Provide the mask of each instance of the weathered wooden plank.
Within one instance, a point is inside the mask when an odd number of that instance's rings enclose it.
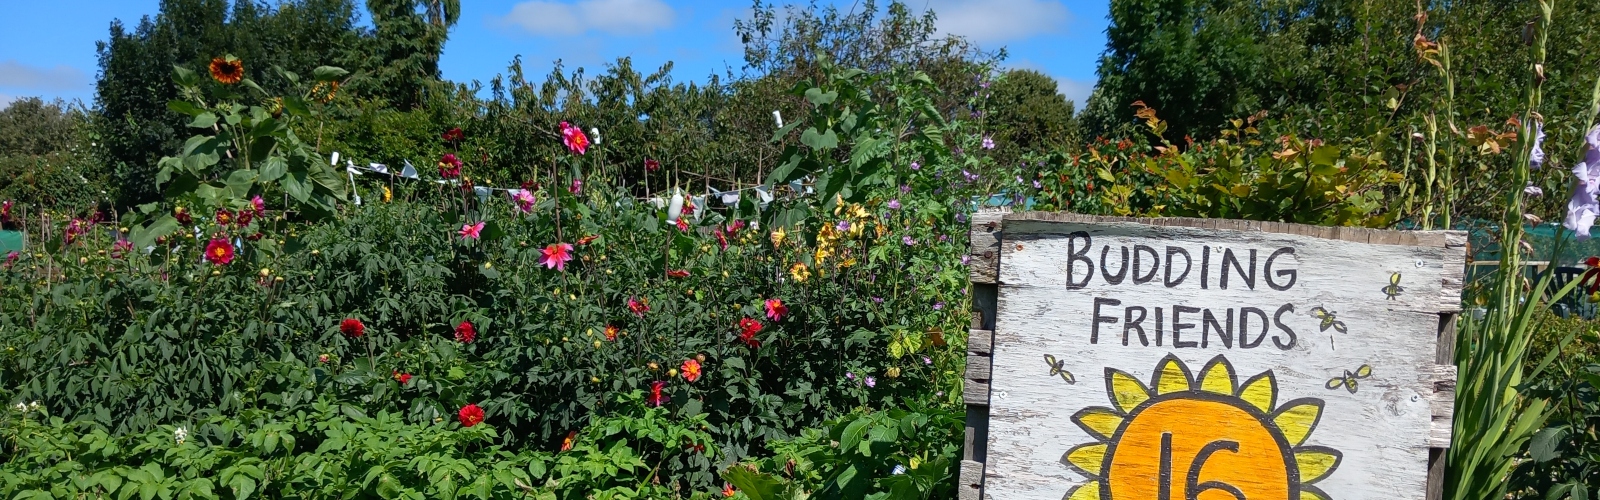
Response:
[[[1428,458],[1428,472],[1425,496],[1426,500],[1443,500],[1448,447],[1453,436],[1453,408],[1456,382],[1456,373],[1452,372],[1447,386],[1442,382],[1435,382],[1436,395],[1432,411],[1434,419],[1429,434],[1431,447]],[[1459,312],[1443,312],[1438,315],[1438,324],[1435,357],[1436,367],[1447,366],[1454,369],[1455,349]],[[1450,411],[1449,416],[1442,416],[1443,409],[1439,407],[1443,398],[1436,393],[1448,391]],[[1465,242],[1452,236],[1450,248],[1454,248],[1454,242],[1460,242],[1463,255],[1465,254]],[[1447,266],[1446,271],[1454,267],[1465,266]]]
[[[993,331],[975,329],[969,331],[968,340],[968,352],[975,355],[988,356],[992,351],[992,347]]]
[[[998,209],[983,209],[970,216],[970,230],[969,234],[970,250],[969,274],[972,283],[992,284],[996,283],[1002,222],[1003,217],[1010,212],[1008,207]]]
[[[967,358],[966,379],[970,380],[989,381],[991,374],[991,358],[987,356],[969,355]]]
[[[990,386],[987,380],[981,380],[969,378],[964,380],[963,394],[962,395],[964,404],[971,406],[988,406],[990,401]]]
[[[982,495],[1000,500],[1058,498],[1096,480],[1094,458],[1081,467],[1062,464],[1069,451],[1104,442],[1113,450],[1156,449],[1150,441],[1127,447],[1129,420],[1150,409],[1139,401],[1175,401],[1205,386],[1224,398],[1241,398],[1250,377],[1273,377],[1269,415],[1290,405],[1315,404],[1317,416],[1304,445],[1337,451],[1343,457],[1332,472],[1319,476],[1313,486],[1335,498],[1424,499],[1428,488],[1430,449],[1449,440],[1454,374],[1450,366],[1436,366],[1441,312],[1448,312],[1454,254],[1465,253],[1445,244],[1454,235],[1198,219],[1134,219],[1026,212],[1006,215],[996,280],[1000,285],[989,376],[989,444]],[[1149,419],[1150,433],[1139,436],[1174,436],[1173,452],[1194,460],[1193,440],[1209,443],[1255,424],[1210,413],[1203,402]],[[1260,493],[1271,482],[1272,464],[1206,470],[1209,478]],[[1097,434],[1074,416],[1093,408],[1107,408],[1121,419],[1115,435]],[[1109,373],[1127,373],[1115,391]],[[1220,281],[1231,273],[1230,287]]]
[[[984,473],[984,463],[964,459],[960,464],[958,495],[959,500],[980,500]]]

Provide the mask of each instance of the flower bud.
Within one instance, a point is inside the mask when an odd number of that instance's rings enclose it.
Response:
[[[659,366],[658,363],[654,362],[650,362],[647,366],[649,370],[654,371],[655,371],[659,370]]]

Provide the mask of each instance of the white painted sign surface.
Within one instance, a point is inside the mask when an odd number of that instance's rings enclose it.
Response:
[[[1433,411],[1436,341],[1441,306],[1458,300],[1459,288],[1442,284],[1450,254],[1446,248],[1362,243],[1266,232],[1152,226],[1133,223],[1070,223],[1007,219],[1001,248],[984,496],[997,500],[1169,500],[1424,499]]]

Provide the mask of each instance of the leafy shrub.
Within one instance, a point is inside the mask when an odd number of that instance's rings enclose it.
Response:
[[[859,412],[837,419],[824,429],[808,429],[796,438],[772,444],[775,456],[728,469],[723,476],[749,497],[757,499],[849,498],[885,499],[954,498],[955,494],[954,468],[959,459],[964,414],[943,410],[912,411],[889,410],[880,412]]]

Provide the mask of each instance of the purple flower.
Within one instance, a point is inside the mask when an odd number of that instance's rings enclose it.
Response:
[[[1021,184],[1025,182],[1020,176],[1015,176],[1015,180],[1017,184]]]
[[[1546,154],[1542,149],[1542,143],[1545,137],[1542,122],[1536,120],[1536,132],[1531,154],[1530,159],[1530,168],[1534,170],[1540,169],[1546,158]]]
[[[901,205],[898,199],[892,199],[886,204],[889,209],[897,210],[901,208]]]
[[[954,147],[956,148],[953,148],[952,152],[954,156],[961,156],[963,153],[963,149],[959,147]]]
[[[944,306],[944,302],[940,301],[934,304],[933,307],[934,310],[941,310]]]
[[[969,265],[971,260],[971,255],[969,254],[964,254],[961,258],[961,263],[964,265]]]
[[[904,185],[904,184],[900,186],[900,191],[904,194],[908,193],[911,191],[911,187],[908,185]]]
[[[1584,161],[1577,163],[1571,170],[1578,182],[1569,201],[1564,226],[1568,229],[1575,232],[1577,241],[1587,240],[1596,215],[1600,213],[1600,200],[1595,199],[1600,192],[1600,125],[1596,125],[1585,137],[1586,149]]]
[[[993,137],[985,136],[982,142],[982,148],[988,150],[994,150],[995,144],[992,138]]]
[[[1041,189],[1042,187],[1042,182],[1039,180],[1033,180],[1033,185],[1035,189]]]
[[[845,220],[840,220],[835,228],[839,231],[849,231],[851,226],[849,221]]]
[[[879,304],[883,303],[884,299],[881,297],[871,297],[874,302],[874,303]]]
[[[959,223],[965,223],[967,219],[965,213],[960,213],[958,212],[955,217],[956,221]]]
[[[991,83],[990,81],[985,80],[980,83],[980,87],[986,89],[988,89]]]
[[[865,385],[870,388],[876,387],[876,379],[872,376],[866,376],[865,379]]]
[[[933,363],[932,362],[931,358],[927,356],[923,356],[922,358],[926,366],[927,365],[931,365]]]
[[[856,378],[855,374],[852,373],[854,372],[847,372],[846,374],[846,378],[852,380]]]
[[[910,165],[911,170],[916,171],[916,170],[920,170],[921,167],[919,163],[915,161],[913,161]]]
[[[580,194],[582,190],[583,184],[582,180],[576,178],[572,180],[569,190],[574,195]]]
[[[971,172],[967,170],[963,170],[962,173],[964,178],[969,182],[976,181],[979,177],[978,175]]]
[[[940,243],[948,242],[950,236],[941,234],[938,239]]]
[[[1539,187],[1534,185],[1530,182],[1524,189],[1523,191],[1525,195],[1535,197],[1539,197],[1543,195],[1542,189]]]
[[[903,243],[907,246],[913,246],[917,243],[913,238],[908,235],[903,237]],[[1592,216],[1591,219],[1592,221]]]

